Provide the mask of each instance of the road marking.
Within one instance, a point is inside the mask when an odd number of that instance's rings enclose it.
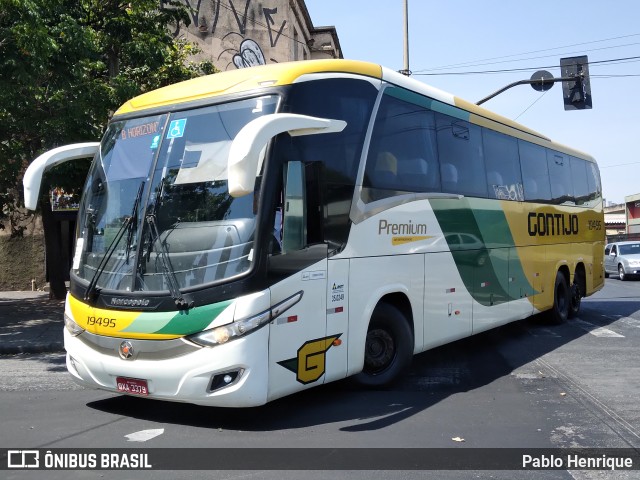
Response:
[[[150,430],[145,430],[132,433],[124,436],[126,438],[131,442],[145,442],[158,436],[164,433],[164,429],[148,429]]]
[[[597,337],[621,338],[625,338],[624,335],[619,334],[609,329],[595,325],[585,321],[579,319],[575,319],[574,323],[584,330],[593,335]]]
[[[630,317],[622,317],[616,320],[623,323],[624,323],[632,327],[640,328],[640,320],[635,319]]]

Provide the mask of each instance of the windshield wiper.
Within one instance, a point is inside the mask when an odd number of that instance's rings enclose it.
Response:
[[[178,309],[183,310],[193,308],[194,302],[187,302],[182,296],[179,287],[177,279],[170,263],[168,251],[166,245],[162,240],[160,236],[156,221],[155,209],[145,217],[150,229],[149,236],[149,245],[147,255],[149,258],[152,246],[156,241],[159,246],[159,254],[161,261],[163,274],[167,281],[171,295]]]
[[[137,222],[137,214],[145,183],[143,180],[139,187],[134,203],[131,215],[125,218],[124,222],[118,230],[115,236],[101,260],[95,272],[90,281],[85,293],[84,301],[92,301],[99,292],[96,286],[100,276],[106,267],[107,263],[112,256],[125,232],[128,232],[126,247],[126,261],[128,264],[129,256],[129,251],[133,237],[133,227]]]

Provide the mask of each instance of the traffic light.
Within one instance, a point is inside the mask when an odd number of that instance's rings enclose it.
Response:
[[[571,110],[592,109],[592,100],[588,67],[588,58],[585,54],[584,56],[561,58],[560,63],[562,78],[575,78],[575,80],[563,80],[562,84],[564,107],[565,110]]]

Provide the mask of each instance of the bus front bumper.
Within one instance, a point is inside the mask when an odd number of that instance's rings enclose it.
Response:
[[[74,337],[64,328],[64,343],[67,354],[67,368],[75,381],[84,386],[127,394],[117,388],[117,378],[132,379],[146,385],[147,398],[223,407],[246,407],[262,405],[267,402],[268,370],[268,328],[262,328],[246,336],[215,347],[198,347],[182,339],[172,340],[143,341],[94,335],[86,332]],[[120,344],[129,341],[133,351],[131,358],[125,360],[119,355]],[[223,379],[228,380],[233,379],[227,385]]]

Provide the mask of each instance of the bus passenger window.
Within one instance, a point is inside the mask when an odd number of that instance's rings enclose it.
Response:
[[[575,204],[574,197],[573,184],[568,156],[564,154],[551,150],[547,150],[547,160],[549,172],[549,176],[551,183],[551,191],[553,203],[562,204]]]
[[[443,191],[451,193],[480,197],[487,197],[487,189],[485,168],[482,148],[481,127],[444,114],[436,113],[437,138],[439,157],[442,167],[441,172]]]
[[[547,201],[551,200],[551,194],[548,169],[545,148],[522,140],[518,140],[518,144],[521,168],[524,187],[524,198],[528,201]]]
[[[489,198],[494,198],[502,200],[524,201],[524,197],[517,139],[492,130],[484,128],[482,132],[484,153],[487,172],[487,183]]]

